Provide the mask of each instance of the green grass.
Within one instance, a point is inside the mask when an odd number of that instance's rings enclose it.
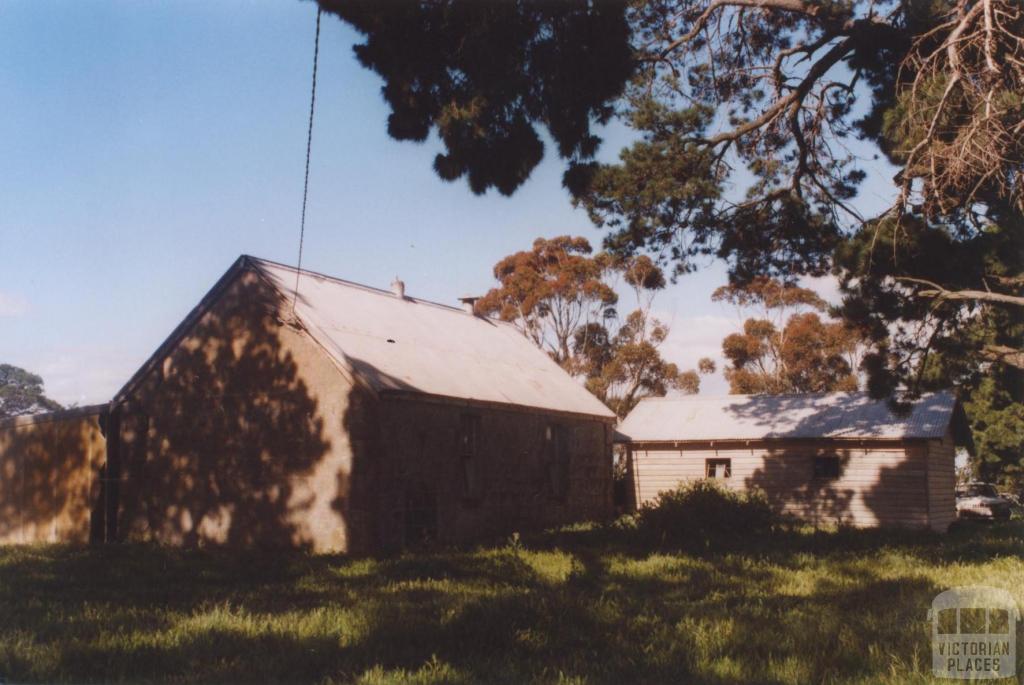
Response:
[[[57,546],[0,548],[0,679],[22,681],[461,683],[465,682],[548,683],[898,683],[931,682],[928,607],[935,594],[952,586],[979,583],[1007,588],[1024,607],[1024,522],[964,527],[947,536],[874,531],[792,532],[751,542],[743,552],[693,555],[641,548],[627,526],[577,527],[498,547],[409,555],[385,560],[125,546],[86,549]],[[1018,672],[1024,672],[1024,648],[1018,650]]]

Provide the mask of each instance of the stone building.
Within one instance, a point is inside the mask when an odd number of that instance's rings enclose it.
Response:
[[[359,553],[391,550],[427,542],[456,543],[587,519],[603,519],[611,514],[611,456],[614,415],[511,325],[472,314],[472,303],[451,307],[409,297],[398,280],[388,292],[305,271],[245,256],[237,261],[110,403],[107,432],[109,480],[117,507],[106,512],[105,538],[149,539],[172,544],[288,545]]]

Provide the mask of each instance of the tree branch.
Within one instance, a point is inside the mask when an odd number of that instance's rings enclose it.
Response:
[[[776,118],[789,107],[802,101],[821,77],[840,61],[853,47],[853,38],[847,38],[834,46],[819,60],[809,69],[807,75],[795,89],[784,97],[778,100],[758,117],[736,128],[699,141],[704,144],[711,146],[728,141],[735,140],[767,124]]]
[[[997,345],[987,345],[982,351],[982,355],[985,359],[1005,364],[1020,369],[1024,370],[1024,350],[1015,349],[1007,346]]]
[[[951,291],[931,281],[907,277],[897,277],[895,280],[929,286],[929,290],[921,290],[916,293],[919,297],[934,298],[952,301],[977,301],[998,303],[1024,307],[1024,297],[988,291],[972,290],[971,289]]]
[[[723,7],[732,7],[749,8],[784,11],[803,15],[814,18],[821,16],[827,9],[818,3],[799,0],[714,0],[708,6],[695,20],[689,31],[673,41],[660,52],[660,58],[663,59],[676,49],[695,38],[703,29],[711,15]]]

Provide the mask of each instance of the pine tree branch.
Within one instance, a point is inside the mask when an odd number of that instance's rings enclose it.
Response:
[[[1005,364],[1020,369],[1024,370],[1024,350],[1016,349],[1007,346],[999,345],[987,345],[982,351],[982,356],[989,360]]]
[[[916,295],[922,297],[953,301],[972,301],[991,302],[1024,307],[1024,297],[988,291],[966,289],[962,290],[949,290],[931,281],[916,278],[904,277],[899,277],[895,280],[928,286],[930,289],[917,291]]]

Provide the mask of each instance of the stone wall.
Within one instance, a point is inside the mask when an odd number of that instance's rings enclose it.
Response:
[[[379,507],[379,538],[384,549],[416,545],[424,536],[445,543],[472,541],[579,521],[608,519],[612,512],[611,425],[600,420],[533,411],[454,402],[407,398],[383,400],[381,415],[381,452],[385,456],[375,494]],[[467,432],[475,432],[475,444],[467,450],[465,439]]]
[[[94,530],[94,519],[100,499],[106,444],[101,425],[106,406],[99,406],[0,420],[0,543],[87,542],[92,536],[101,535],[101,529]]]

